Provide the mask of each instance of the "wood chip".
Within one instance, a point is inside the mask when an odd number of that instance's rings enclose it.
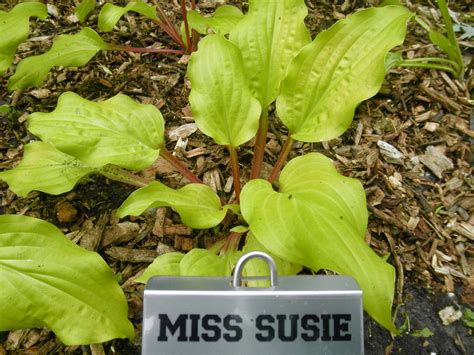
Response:
[[[222,190],[222,188],[219,171],[217,168],[205,172],[203,176],[203,181],[204,183],[212,188],[214,192],[217,192]]]
[[[400,151],[390,144],[384,141],[380,140],[376,142],[381,154],[385,161],[386,161],[393,164],[403,165],[404,163],[404,156]]]
[[[437,131],[440,125],[439,123],[433,122],[426,122],[423,128],[426,130],[430,132],[434,132]]]
[[[152,232],[155,235],[159,237],[163,237],[164,233],[164,226],[166,215],[166,211],[167,211],[166,207],[161,207],[156,209],[156,217],[154,225]]]
[[[430,98],[442,104],[446,109],[455,111],[456,112],[461,112],[463,108],[463,107],[446,96],[433,89],[432,89],[425,85],[420,85],[420,89],[426,93]]]
[[[101,242],[101,248],[105,247],[112,244],[117,244],[127,242],[135,238],[139,234],[140,228],[139,223],[127,222],[123,222],[112,226],[109,226],[105,228]]]
[[[437,177],[441,179],[444,171],[453,169],[454,166],[451,160],[445,156],[443,150],[437,147],[433,146],[428,146],[424,155],[419,156],[420,161],[434,173]]]
[[[125,262],[140,263],[146,262],[148,263],[152,262],[158,255],[157,250],[139,249],[132,249],[120,247],[112,247],[105,250],[105,253],[114,259]]]
[[[180,236],[176,236],[175,239],[174,248],[181,250],[186,252],[192,250],[194,246],[194,241],[192,238],[188,238]]]
[[[105,214],[101,215],[98,221],[94,224],[93,220],[91,219],[86,220],[83,224],[81,230],[76,238],[80,239],[79,243],[81,247],[91,251],[96,251],[101,241],[102,235],[109,218],[109,216],[106,212]]]

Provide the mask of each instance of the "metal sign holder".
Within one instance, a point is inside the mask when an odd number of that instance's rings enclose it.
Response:
[[[144,306],[142,354],[207,354],[286,354],[363,354],[363,336],[362,291],[352,277],[313,275],[287,276],[278,277],[276,265],[270,255],[260,252],[250,252],[241,257],[236,265],[232,279],[225,277],[154,277],[147,284],[144,295]],[[243,270],[246,262],[254,257],[265,261],[269,267],[270,288],[244,287]]]

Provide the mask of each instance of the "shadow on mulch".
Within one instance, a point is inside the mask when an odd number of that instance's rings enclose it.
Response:
[[[393,341],[389,333],[376,324],[373,320],[366,316],[364,324],[365,334],[365,355],[377,355],[384,354],[391,344],[393,350],[387,354],[437,354],[441,355],[472,354],[474,347],[474,337],[468,334],[468,328],[458,321],[448,326],[443,325],[438,312],[448,306],[453,306],[457,309],[456,296],[451,298],[446,294],[431,295],[426,290],[409,284],[404,291],[406,302],[399,310],[397,323],[399,327],[408,316],[411,332],[427,328],[434,334],[426,338],[413,336],[407,333],[402,334]]]

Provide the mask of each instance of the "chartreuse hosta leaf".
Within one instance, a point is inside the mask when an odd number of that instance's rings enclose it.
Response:
[[[96,5],[96,0],[83,0],[75,9],[75,13],[80,22],[84,22],[87,17],[94,9]]]
[[[121,17],[129,11],[135,12],[157,21],[159,20],[156,14],[156,9],[152,6],[145,3],[141,1],[133,1],[128,3],[125,7],[118,6],[108,3],[105,4],[101,10],[99,17],[98,26],[101,31],[107,32],[112,30],[117,23]]]
[[[393,298],[395,273],[393,267],[381,259],[364,241],[365,231],[368,218],[364,190],[359,181],[338,174],[331,161],[319,153],[312,153],[291,160],[282,171],[279,182],[281,187],[278,192],[274,191],[270,183],[262,179],[252,180],[245,185],[241,194],[241,207],[243,215],[255,237],[271,252],[283,259],[293,263],[306,266],[314,270],[327,269],[346,275],[350,275],[356,279],[363,291],[364,308],[374,319],[389,330],[397,332],[391,320],[391,306]]]
[[[2,288],[0,295],[0,331],[26,328],[47,327],[53,330],[60,340],[67,345],[99,343],[115,338],[132,338],[134,334],[133,326],[128,319],[127,302],[114,274],[101,257],[96,253],[85,250],[74,244],[54,226],[44,221],[25,216],[11,215],[1,215],[0,220],[0,281]]]
[[[209,250],[196,248],[186,254],[175,252],[162,255],[158,257],[154,260],[140,277],[134,281],[145,283],[153,276],[230,276],[233,269],[238,259],[243,253],[240,251],[227,252],[225,256],[219,256]]]
[[[0,74],[4,72],[11,65],[18,45],[27,39],[29,30],[29,21],[30,17],[37,17],[43,20],[48,16],[47,8],[46,5],[38,2],[19,3],[9,12],[0,11],[0,31],[1,35],[0,44]]]
[[[187,14],[188,21],[190,28],[195,30],[204,35],[208,34],[208,30],[211,29],[216,33],[224,35],[229,33],[244,17],[241,11],[236,7],[228,5],[224,5],[217,8],[215,12],[210,16],[205,17],[196,11],[192,10],[188,11]]]
[[[262,251],[270,255],[275,262],[277,269],[278,275],[282,276],[289,275],[294,275],[302,270],[302,265],[299,265],[292,263],[273,254],[262,244],[256,239],[254,235],[250,232],[247,236],[245,244],[243,248],[243,253],[247,253],[253,251]],[[246,276],[269,276],[269,268],[266,262],[258,258],[254,258],[245,263],[244,274]],[[259,287],[270,287],[270,280],[259,280],[257,281],[250,281],[248,286]]]
[[[29,130],[43,140],[52,144],[59,150],[76,158],[92,167],[101,167],[107,164],[112,164],[131,170],[141,170],[147,168],[155,161],[159,154],[159,149],[163,142],[164,123],[161,113],[154,106],[137,103],[127,96],[119,94],[112,98],[102,102],[95,102],[89,101],[72,92],[67,92],[60,96],[56,109],[49,113],[34,113],[28,117]]]
[[[185,254],[177,252],[171,252],[159,256],[148,266],[141,276],[135,279],[136,282],[147,283],[150,278],[154,276],[180,276],[180,263],[183,258]]]
[[[12,90],[39,86],[46,78],[50,69],[56,66],[71,67],[77,67],[85,64],[91,60],[98,51],[110,49],[108,44],[106,44],[94,30],[86,27],[82,29],[79,33],[72,35],[61,35],[57,37],[49,51],[40,55],[28,57],[22,60],[18,65],[15,73],[9,80],[7,89]]]
[[[286,72],[289,63],[302,47],[311,41],[311,37],[304,23],[304,19],[308,13],[304,0],[287,0],[271,1],[249,0],[249,11],[244,18],[230,34],[230,38],[241,50],[246,72],[250,79],[250,88],[253,94],[260,102],[264,109],[275,100],[279,91],[280,83]]]
[[[250,140],[257,132],[260,113],[260,106],[258,102],[252,95],[248,87],[249,82],[244,71],[244,64],[239,50],[237,46],[222,36],[214,34],[206,37],[199,43],[199,50],[192,55],[188,65],[188,75],[192,86],[189,98],[196,123],[199,129],[207,135],[213,138],[218,144],[236,147]]]
[[[227,208],[222,208],[220,200],[214,191],[209,186],[202,184],[189,184],[179,189],[175,190],[157,181],[153,181],[148,185],[133,192],[124,202],[117,211],[117,217],[122,218],[128,215],[139,215],[149,208],[167,206],[172,207],[181,217],[183,223],[192,228],[201,229],[211,228],[219,224],[225,216],[227,212]]]
[[[0,172],[0,180],[4,180],[9,184],[9,188],[19,196],[25,196],[32,190],[40,191],[55,195],[70,191],[82,177],[99,170],[87,165],[67,154],[61,152],[48,143],[40,142],[33,142],[25,146],[24,151],[24,156],[20,164],[15,169]]]
[[[406,8],[398,6],[387,6],[379,8],[372,8],[360,11],[338,22],[325,32],[320,33],[312,43],[304,47],[289,65],[287,75],[281,84],[281,93],[277,100],[277,111],[280,118],[289,129],[292,138],[300,141],[313,142],[328,140],[339,136],[348,128],[352,120],[356,106],[362,101],[376,94],[381,86],[385,76],[384,60],[389,50],[403,42],[406,30],[406,23],[412,15]]]

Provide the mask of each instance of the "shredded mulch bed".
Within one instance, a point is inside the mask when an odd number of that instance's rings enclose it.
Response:
[[[397,280],[394,306],[397,316],[397,325],[407,325],[405,334],[395,339],[367,317],[366,324],[366,354],[471,354],[474,349],[473,332],[459,321],[445,327],[437,313],[448,305],[460,309],[474,307],[474,197],[472,176],[474,125],[471,96],[473,80],[472,67],[468,64],[464,80],[457,80],[441,71],[403,68],[392,70],[378,95],[360,105],[350,129],[340,138],[319,144],[296,143],[291,157],[312,151],[318,151],[333,159],[342,174],[360,179],[366,191],[369,220],[366,240],[379,255],[390,254],[389,262],[397,268]],[[43,219],[56,225],[70,238],[86,249],[98,251],[116,273],[120,273],[129,305],[129,317],[134,324],[137,335],[133,341],[116,340],[100,345],[66,347],[47,329],[20,330],[0,333],[0,354],[90,353],[95,354],[110,353],[131,354],[140,352],[143,285],[132,282],[157,256],[170,251],[188,251],[196,246],[207,247],[226,234],[215,235],[208,231],[194,231],[183,225],[170,209],[156,209],[140,217],[118,220],[113,213],[134,188],[93,175],[83,181],[71,192],[57,196],[32,191],[25,199],[17,196],[0,180],[0,213],[26,215]],[[175,152],[197,175],[227,199],[231,198],[229,159],[226,151],[198,131],[194,132],[187,98],[189,87],[185,75],[188,56],[108,52],[98,54],[86,67],[54,69],[42,87],[10,93],[6,88],[12,69],[0,78],[0,103],[14,107],[14,113],[0,116],[0,170],[11,169],[21,160],[24,145],[35,138],[25,128],[26,117],[33,112],[48,112],[54,108],[58,97],[63,91],[73,91],[88,99],[100,101],[122,92],[143,103],[151,103],[160,109],[165,118],[168,150]],[[82,26],[70,19],[74,6],[65,2],[51,6],[51,15],[47,21],[33,21],[29,40],[20,46],[16,60],[47,50],[57,34],[77,32]],[[118,30],[104,36],[106,41],[136,46],[146,46],[157,43],[170,47],[167,38],[151,23],[131,13],[120,21]],[[309,15],[306,21],[314,34],[366,4],[349,0],[323,4],[308,0]],[[406,42],[401,48],[407,56],[440,56],[439,51],[419,28],[410,25]],[[266,152],[265,172],[273,165],[287,133],[272,112]],[[157,178],[172,187],[181,187],[185,182],[182,176],[160,158],[154,166],[143,173],[146,178]],[[408,5],[432,23],[440,23],[440,19],[428,1]],[[242,178],[249,179],[252,142],[240,147]],[[452,2],[450,8],[463,20],[473,15],[470,0]],[[167,13],[179,23],[179,6],[176,2],[163,2]],[[472,55],[473,42],[461,41],[461,48],[467,62]],[[427,327],[435,334],[430,337],[416,337],[409,334]],[[211,12],[219,1],[201,1],[201,8]],[[84,24],[96,29],[98,9]],[[10,9],[17,2],[7,1],[0,9]],[[246,8],[245,2],[235,1],[235,5]]]

